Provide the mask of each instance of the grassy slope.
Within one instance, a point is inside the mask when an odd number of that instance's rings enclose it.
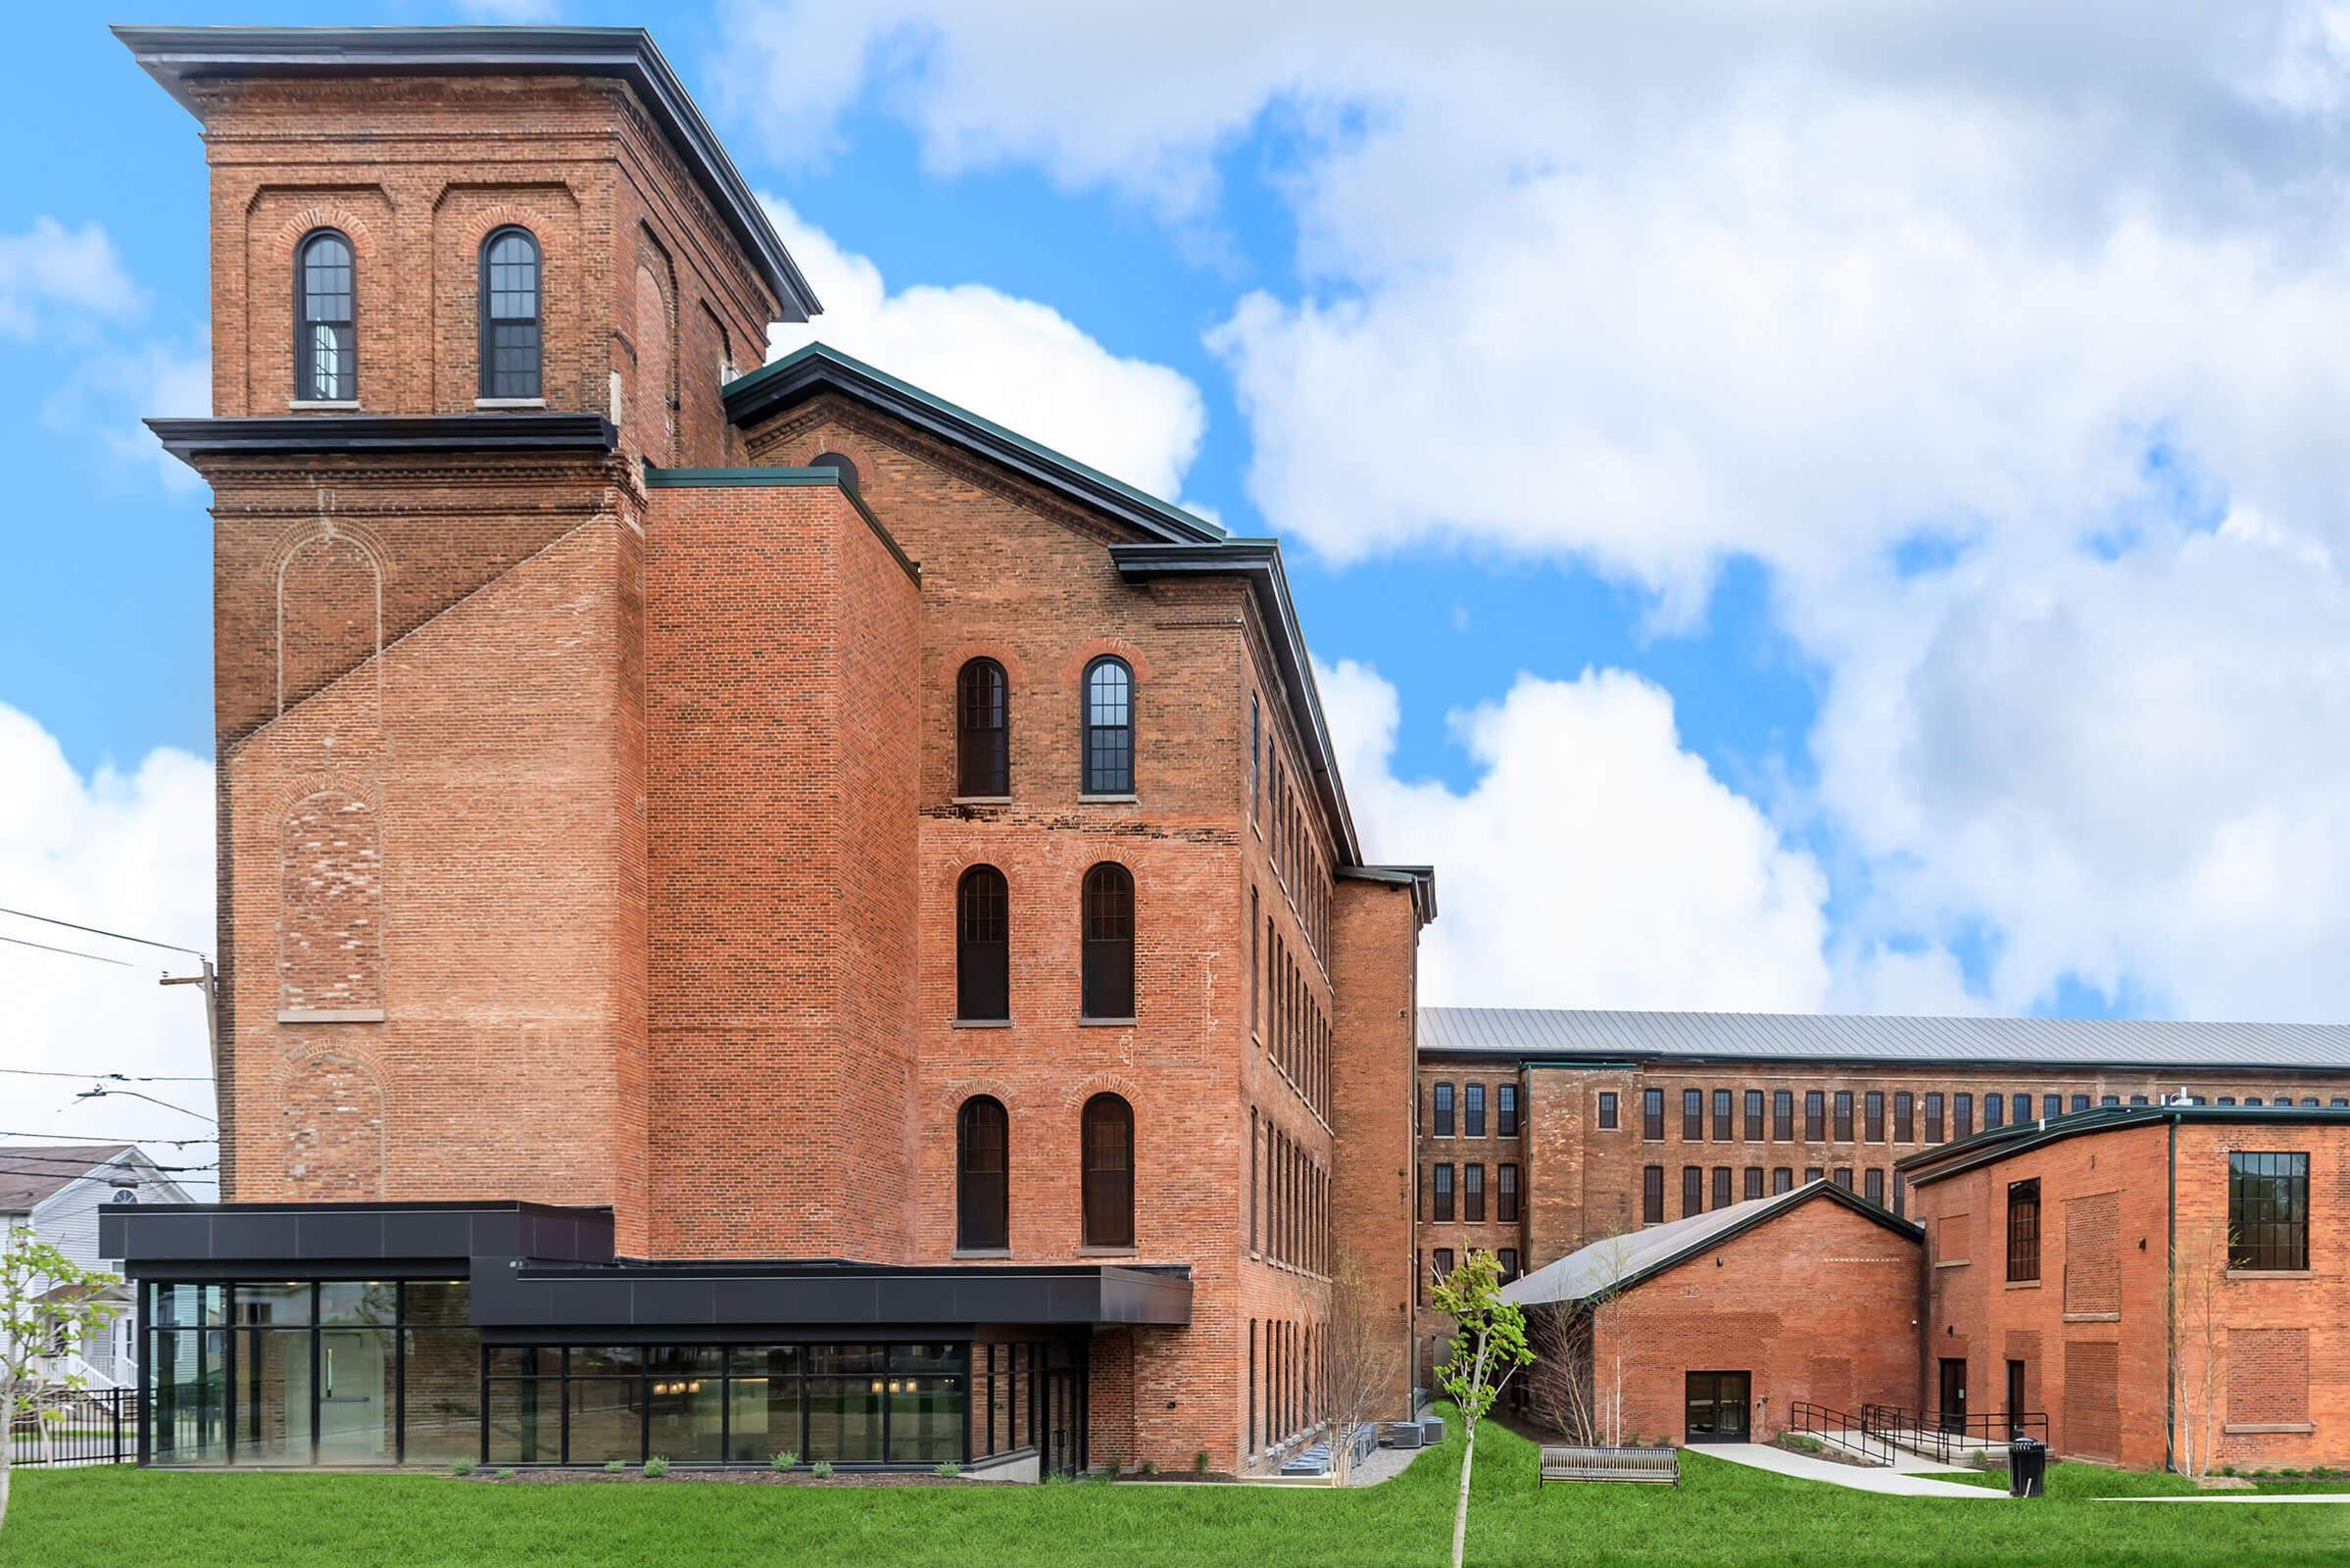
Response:
[[[1362,1493],[1166,1486],[857,1490],[661,1484],[503,1487],[427,1476],[220,1475],[105,1469],[19,1474],[18,1503],[0,1540],[0,1564],[65,1568],[220,1568],[263,1561],[366,1568],[418,1565],[661,1564],[664,1568],[884,1562],[962,1567],[1233,1563],[1254,1568],[1420,1568],[1445,1560],[1458,1434],[1396,1481]],[[1469,1539],[1471,1563],[1926,1565],[2266,1564],[2350,1560],[2350,1507],[2136,1507],[2089,1500],[2148,1481],[2080,1466],[2057,1466],[2051,1497],[2032,1503],[1885,1498],[1777,1478],[1696,1454],[1687,1457],[1682,1488],[1534,1486],[1531,1446],[1491,1425],[1482,1434]]]

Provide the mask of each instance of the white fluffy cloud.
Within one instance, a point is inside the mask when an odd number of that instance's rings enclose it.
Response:
[[[757,96],[778,144],[821,152],[841,106],[870,100],[905,118],[938,170],[1031,162],[1071,186],[1109,187],[1192,224],[1217,220],[1217,158],[1261,124],[1280,127],[1275,183],[1297,222],[1298,276],[1243,297],[1214,337],[1254,437],[1249,490],[1273,526],[1340,561],[1435,543],[1573,558],[1650,592],[1663,626],[1692,620],[1722,561],[1751,556],[1773,569],[1778,611],[1827,677],[1814,760],[1840,890],[1831,991],[1859,1004],[1918,998],[2025,1007],[2076,978],[2152,1009],[2303,1016],[2350,1014],[2350,879],[2343,878],[2341,606],[2350,591],[2350,9],[2334,0],[2153,0],[2121,13],[1999,0],[1966,6],[1466,5],[1431,30],[1423,8],[1319,0],[1272,10],[1221,0],[1176,10],[966,0],[740,0],[733,80],[807,85]],[[1946,948],[1985,931],[1989,996],[1959,991]],[[2185,471],[2229,516],[2215,534],[2176,493]]]
[[[38,216],[23,233],[0,234],[0,332],[21,337],[34,337],[59,315],[83,315],[120,318],[142,308],[145,297],[124,271],[105,228],[92,220],[71,230],[50,216]]]
[[[213,947],[213,770],[209,762],[174,749],[157,749],[128,773],[105,766],[88,778],[76,773],[50,733],[29,716],[0,704],[0,887],[10,907],[205,951]],[[202,1004],[195,987],[158,987],[159,974],[193,972],[194,958],[0,914],[0,1067],[78,1073],[101,1071],[178,1077],[207,1075],[210,1067]],[[102,1138],[182,1139],[211,1134],[208,1123],[123,1095],[76,1102],[91,1080],[0,1074],[0,1133],[87,1135]],[[122,1085],[204,1112],[214,1112],[209,1084]],[[22,946],[29,941],[123,961],[125,967]],[[208,1146],[170,1163],[212,1164]],[[210,1185],[189,1190],[209,1198]]]
[[[764,204],[825,309],[810,324],[771,328],[770,352],[779,353],[818,340],[1153,494],[1173,500],[1201,440],[1205,417],[1199,391],[1186,377],[1166,367],[1114,354],[1052,308],[978,284],[918,285],[892,292],[871,260],[849,251],[772,196]]]
[[[1393,754],[1399,714],[1396,690],[1370,667],[1345,661],[1317,672],[1347,788],[1371,858],[1436,862],[1444,915],[1429,931],[1423,950],[1424,999],[1433,1004],[1805,1010],[1824,1004],[1832,982],[1824,956],[1826,880],[1811,857],[1786,846],[1774,825],[1679,744],[1670,696],[1625,671],[1588,671],[1572,682],[1522,675],[1502,700],[1450,715],[1453,735],[1481,769],[1468,791],[1395,776]]]

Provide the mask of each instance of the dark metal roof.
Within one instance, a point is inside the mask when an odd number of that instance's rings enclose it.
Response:
[[[1419,1011],[1419,1044],[1424,1054],[1486,1054],[1564,1060],[1634,1060],[1645,1058],[1988,1064],[2050,1067],[2176,1068],[2350,1072],[2350,1025],[1626,1011],[1433,1006]]]
[[[737,424],[752,422],[829,390],[854,396],[922,429],[988,458],[1083,504],[1107,513],[1151,537],[1168,541],[1214,542],[1225,537],[1220,529],[1187,512],[823,344],[814,342],[731,381],[721,390],[727,416]]]
[[[1413,895],[1420,924],[1424,925],[1434,920],[1438,913],[1434,867],[1430,865],[1341,865],[1334,874],[1341,879],[1374,882],[1409,887]]]
[[[1713,1210],[1598,1241],[1511,1282],[1501,1293],[1505,1299],[1524,1305],[1582,1300],[1595,1295],[1626,1290],[1707,1251],[1804,1203],[1820,1199],[1839,1202],[1910,1243],[1920,1242],[1924,1228],[1824,1178],[1768,1198],[1748,1200]]]
[[[2017,1124],[1934,1148],[1895,1160],[1895,1167],[1907,1175],[1912,1186],[1926,1185],[2052,1144],[2078,1137],[2151,1125],[2209,1124],[2269,1126],[2305,1125],[2350,1129],[2350,1107],[2286,1106],[2226,1106],[2177,1103],[2153,1106],[2101,1107]]]
[[[359,75],[556,74],[614,77],[630,84],[746,251],[777,301],[781,319],[804,321],[823,309],[757,199],[648,31],[635,27],[525,26],[117,26],[112,29],[146,71],[193,114],[203,112],[187,84],[207,77]]]
[[[466,452],[511,450],[611,452],[618,444],[614,426],[603,414],[533,411],[428,415],[373,415],[359,413],[235,416],[155,417],[144,421],[171,455],[190,463],[200,457]]]
[[[417,1201],[351,1203],[213,1203],[108,1207],[100,1212],[101,1255],[122,1259],[125,1275],[225,1278],[261,1268],[332,1270],[359,1267],[383,1275],[463,1272],[472,1257],[532,1257],[579,1262],[605,1262],[612,1257],[612,1211],[603,1207],[573,1207],[515,1201]]]

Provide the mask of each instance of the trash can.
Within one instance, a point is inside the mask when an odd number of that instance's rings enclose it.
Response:
[[[2044,1495],[2047,1451],[2044,1444],[2031,1437],[2017,1437],[2010,1443],[2009,1456],[2011,1496],[2033,1497]]]

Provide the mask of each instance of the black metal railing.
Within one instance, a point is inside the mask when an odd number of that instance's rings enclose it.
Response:
[[[1869,1430],[1864,1418],[1809,1401],[1796,1400],[1789,1407],[1787,1432],[1813,1438],[1869,1462],[1892,1465],[1897,1451],[1889,1439]]]
[[[136,1389],[115,1388],[42,1396],[38,1413],[19,1412],[8,1427],[11,1463],[17,1466],[78,1466],[136,1462],[142,1395]]]
[[[2017,1438],[2031,1436],[2045,1445],[2048,1433],[2047,1416],[2041,1412],[1987,1412],[1977,1414],[1915,1410],[1896,1405],[1865,1403],[1860,1410],[1861,1423],[1869,1432],[1916,1454],[1946,1464],[1962,1463],[1971,1456],[1990,1452],[2004,1457],[2005,1446]]]

